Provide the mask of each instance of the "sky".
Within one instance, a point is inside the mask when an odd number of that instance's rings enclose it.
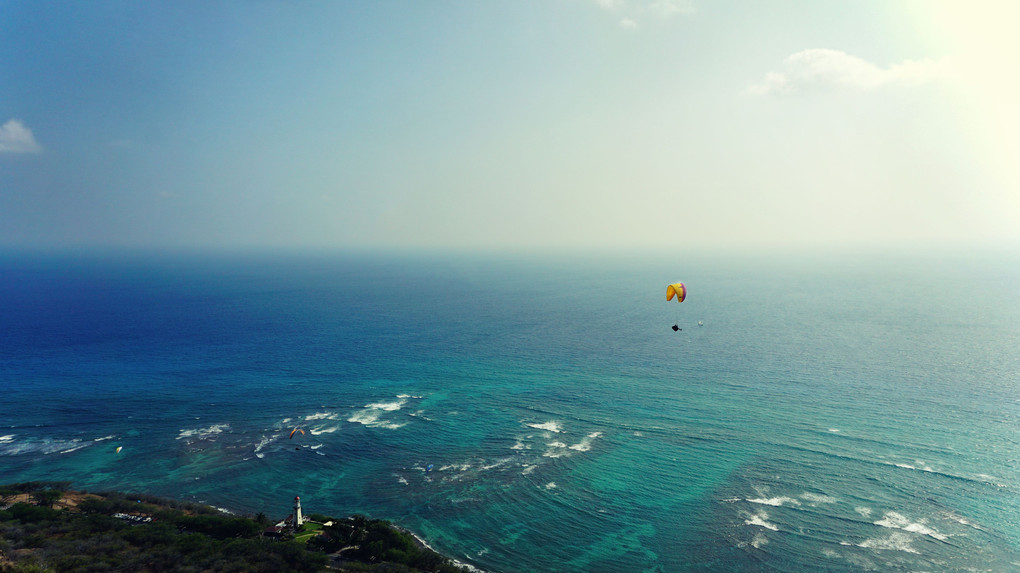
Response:
[[[0,248],[64,247],[434,249],[724,249],[1020,245],[1020,38],[1011,28],[1020,18],[1018,2],[708,0],[154,1],[51,2],[0,0]]]

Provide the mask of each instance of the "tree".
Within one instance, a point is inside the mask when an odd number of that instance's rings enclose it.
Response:
[[[53,504],[63,497],[63,492],[55,489],[43,489],[32,492],[31,496],[35,501],[39,505],[52,508]]]

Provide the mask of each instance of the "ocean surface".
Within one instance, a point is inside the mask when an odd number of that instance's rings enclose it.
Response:
[[[299,494],[305,513],[362,514],[396,521],[458,561],[491,572],[786,571],[1018,571],[1020,559],[1020,255],[998,252],[861,255],[526,255],[282,253],[7,253],[0,256],[0,481],[70,480],[77,489],[140,491],[283,519]],[[666,284],[683,280],[690,291],[683,305],[665,301]]]

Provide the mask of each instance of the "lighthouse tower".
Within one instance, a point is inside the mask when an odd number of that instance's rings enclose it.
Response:
[[[301,505],[299,496],[295,496],[294,501],[294,522],[293,520],[294,528],[296,529],[301,527],[303,523],[303,519]]]

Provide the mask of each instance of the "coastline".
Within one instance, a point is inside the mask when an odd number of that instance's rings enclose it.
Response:
[[[37,482],[0,485],[0,537],[5,549],[0,554],[0,563],[16,567],[22,562],[59,570],[71,563],[101,559],[114,570],[145,569],[165,551],[204,570],[210,558],[237,562],[242,571],[262,559],[292,571],[323,571],[334,569],[338,557],[364,571],[400,566],[409,571],[426,571],[488,573],[481,569],[438,553],[419,535],[393,522],[357,515],[340,518],[318,514],[317,519],[295,524],[292,520],[300,511],[278,522],[260,512],[253,516],[239,515],[230,510],[205,503],[186,502],[139,493],[78,491],[70,488],[69,482]],[[26,528],[59,534],[26,535]],[[237,543],[247,544],[247,549],[237,554]],[[196,535],[205,541],[193,543]],[[164,570],[161,564],[155,564],[156,570]],[[39,562],[39,554],[47,556]]]

